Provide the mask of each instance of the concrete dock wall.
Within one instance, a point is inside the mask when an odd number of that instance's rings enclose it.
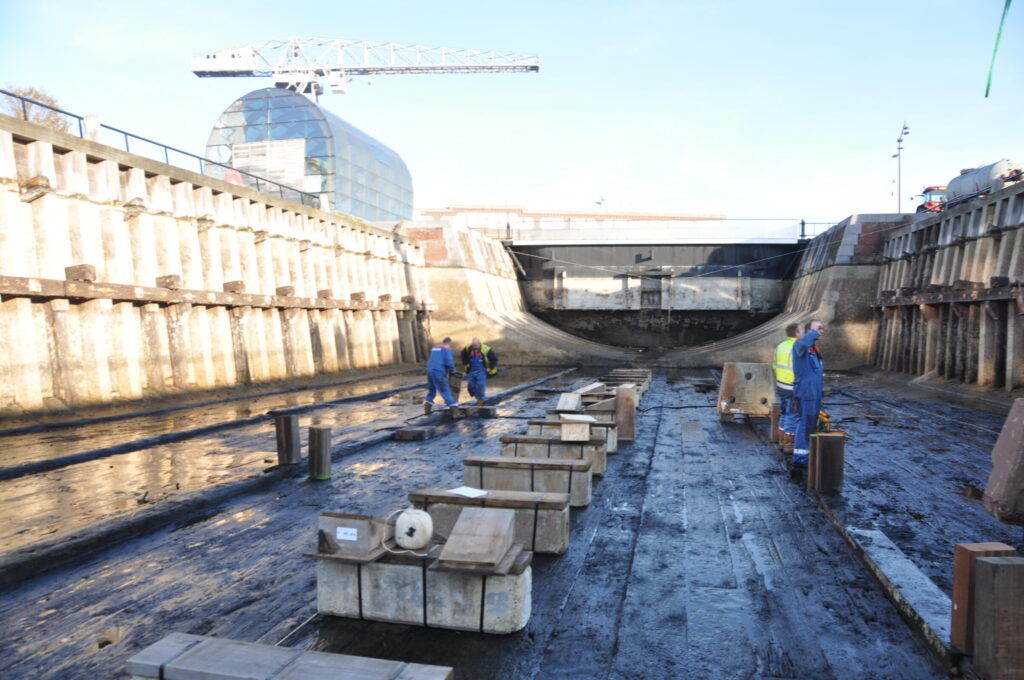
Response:
[[[429,297],[421,245],[411,238],[342,215],[326,213],[5,116],[0,116],[0,414],[45,411],[287,379],[421,360],[429,326]]]
[[[872,359],[874,364],[885,369],[919,375],[930,375],[980,386],[1010,390],[1024,386],[1024,198],[1024,181],[926,218],[891,233],[886,240],[874,304],[879,316],[876,347]]]

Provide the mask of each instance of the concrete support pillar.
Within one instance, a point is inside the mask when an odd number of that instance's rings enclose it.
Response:
[[[1024,315],[1020,315],[1024,309],[1016,309],[1011,303],[1008,321],[1006,380],[1005,387],[1007,391],[1020,387],[1024,387]]]
[[[32,205],[20,202],[16,185],[0,185],[0,250],[0,275],[9,276],[31,277],[38,276],[34,228],[26,228],[34,222]]]
[[[240,261],[240,278],[245,284],[247,291],[257,293],[264,292],[261,268],[256,252],[256,233],[249,227],[237,229],[236,234],[238,244]]]
[[[82,342],[84,377],[83,394],[88,403],[103,403],[111,400],[112,382],[109,362],[111,342],[110,332],[111,326],[113,302],[108,299],[93,299],[77,305],[77,314]]]
[[[309,318],[313,366],[316,373],[335,373],[338,369],[338,356],[331,312],[335,310],[309,310],[308,314]]]
[[[46,308],[46,320],[48,324],[50,335],[48,346],[51,371],[53,395],[65,405],[70,406],[87,402],[84,350],[84,345],[77,317],[77,309],[72,307],[66,299],[58,299],[44,303]]]
[[[173,385],[173,372],[171,366],[170,350],[167,337],[167,323],[164,311],[159,304],[151,303],[142,305],[141,311],[142,321],[145,377],[146,389],[151,395],[159,394],[165,392],[169,386]]]
[[[282,311],[276,308],[271,308],[263,311],[262,315],[265,332],[267,362],[272,380],[288,378],[285,347],[282,332],[283,328]]]
[[[194,388],[197,382],[192,359],[193,354],[191,342],[192,338],[189,325],[192,309],[191,303],[180,303],[171,305],[165,308],[165,314],[167,326],[168,350],[173,385],[177,388],[182,389]]]
[[[133,283],[137,285],[153,286],[157,277],[164,274],[158,269],[156,240],[153,224],[153,217],[147,213],[130,210],[125,213],[125,217],[130,235],[133,266]]]
[[[276,332],[276,329],[268,328],[268,316],[265,309],[257,308],[247,308],[249,310],[246,316],[246,342],[250,381],[256,383],[270,380],[273,375],[267,337]]]
[[[248,337],[248,318],[252,310],[248,307],[236,307],[230,309],[230,332],[233,364],[235,372],[232,382],[237,385],[251,384],[252,380],[249,366]]]
[[[198,225],[198,234],[201,250],[202,264],[204,276],[204,290],[221,291],[225,282],[222,264],[220,241],[218,231],[211,222],[203,222]]]
[[[112,389],[122,401],[142,398],[144,386],[143,366],[145,362],[142,341],[140,308],[129,302],[120,302],[113,305],[110,314],[111,318],[110,331],[110,352],[108,358]]]
[[[25,411],[33,411],[43,408],[45,395],[43,382],[48,362],[46,337],[38,338],[34,306],[29,298],[18,297],[0,301],[0,411],[8,410],[8,404]]]
[[[1024,227],[1016,229],[1013,233],[1014,237],[1014,245],[1006,275],[1013,281],[1024,281]],[[1017,200],[1024,203],[1024,195],[1018,195]]]
[[[344,310],[342,314],[344,334],[344,339],[350,368],[362,368],[366,366],[364,357],[357,339],[358,331],[358,325],[356,319],[356,312],[349,310]]]
[[[14,180],[18,179],[17,164],[14,150],[13,135],[9,132],[4,130],[0,130],[0,179],[7,179]]]
[[[88,165],[86,156],[83,152],[75,151],[54,156],[54,163],[57,176],[56,190],[59,194],[76,197],[84,197],[90,195]]]
[[[385,365],[393,363],[392,349],[387,327],[387,319],[384,311],[371,311],[373,322],[373,329],[374,343],[377,350],[377,361],[378,365]]]
[[[201,305],[193,305],[186,324],[191,350],[191,364],[196,386],[201,389],[209,389],[214,387],[218,384],[217,373],[214,363],[214,345],[221,344],[222,338],[213,338],[210,322],[209,309]]]
[[[941,315],[937,306],[929,305],[920,305],[920,312],[926,325],[925,330],[924,364],[922,373],[926,373],[938,369],[938,359],[940,348]]]
[[[1004,331],[1000,326],[999,314],[993,311],[995,305],[982,303],[979,307],[979,337],[977,351],[978,376],[977,383],[983,386],[993,386],[997,379],[996,375],[1003,367],[997,365],[997,357],[1000,350],[998,346],[1000,338]]]
[[[415,363],[417,360],[416,345],[416,334],[414,326],[416,312],[413,310],[398,311],[398,321],[399,339],[401,351],[401,359],[403,363]]]
[[[215,339],[211,344],[211,355],[216,385],[221,386],[229,386],[238,384],[239,370],[235,362],[239,352],[236,346],[236,321],[234,311],[225,307],[211,307],[208,311],[208,319],[211,337]],[[248,369],[242,368],[243,375]]]
[[[58,179],[52,145],[47,142],[36,141],[26,145],[27,179],[42,177],[46,179],[52,187],[58,187]]]
[[[31,202],[32,216],[32,228],[34,235],[36,270],[35,276],[46,278],[63,280],[65,268],[76,263],[72,261],[70,243],[70,234],[68,226],[67,205],[63,199],[54,194],[45,194]]]

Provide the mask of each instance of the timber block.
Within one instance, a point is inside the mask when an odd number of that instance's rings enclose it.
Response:
[[[411,427],[407,427],[394,431],[392,439],[400,441],[422,441],[431,439],[437,436],[438,430],[436,426],[415,426]]]
[[[447,563],[462,563],[495,568],[510,549],[515,539],[515,514],[513,510],[504,508],[466,507],[461,512],[438,558]]]
[[[974,615],[974,650],[973,665],[980,674],[990,680],[1018,680],[1024,677],[1024,557],[982,557],[975,560]]]
[[[90,264],[82,264],[65,267],[65,279],[69,281],[95,282],[97,279],[97,272],[95,266]]]
[[[1012,524],[1024,524],[1024,398],[1016,399],[1005,421],[992,453],[992,471],[987,482],[982,501],[987,511],[998,520]]]
[[[375,562],[366,564],[350,563],[320,558],[317,567],[317,607],[321,614],[403,624],[498,634],[512,633],[524,628],[529,621],[532,603],[532,552],[520,551],[505,574],[443,571],[429,568],[434,558],[409,555],[387,554]]]
[[[1007,544],[996,542],[987,543],[968,543],[954,545],[952,595],[952,612],[950,641],[953,648],[966,655],[973,655],[975,562],[980,557],[1002,557],[1017,556],[1016,550]]]
[[[752,417],[769,417],[774,394],[774,380],[770,363],[736,363],[730,362],[723,365],[721,381],[717,404],[717,409],[721,420],[725,421],[734,420],[737,415]]]
[[[454,670],[450,667],[432,666],[395,661],[295,649],[179,633],[172,633],[133,656],[126,662],[126,669],[133,679],[206,680],[265,678],[269,680],[326,680],[330,678],[358,678],[362,680],[451,680]]]
[[[560,418],[561,424],[559,435],[562,441],[589,441],[591,438],[591,424],[597,420],[593,416],[572,414],[561,414]]]
[[[473,456],[464,459],[464,484],[482,489],[568,493],[571,507],[584,507],[590,504],[592,485],[592,463],[587,460],[578,460],[497,456]]]
[[[225,293],[242,294],[245,292],[245,285],[244,281],[238,280],[236,281],[225,282],[223,285],[223,289]]]
[[[183,283],[181,275],[171,274],[173,275],[168,275],[156,277],[155,283],[157,288],[164,288],[170,290],[181,290]]]
[[[376,517],[330,512],[323,512],[318,519],[318,553],[348,560],[361,561],[373,560],[384,552],[383,543],[393,537],[394,525]]]
[[[463,509],[468,506],[512,509],[515,513],[515,541],[523,544],[526,549],[537,553],[550,554],[563,554],[567,548],[569,540],[569,494],[520,491],[505,491],[491,490],[483,497],[471,498],[436,487],[425,487],[409,493],[409,499],[413,507],[428,512],[432,517],[435,535],[447,537]]]
[[[500,438],[502,456],[556,459],[572,459],[587,460],[592,463],[592,475],[604,476],[607,463],[605,440],[598,436],[585,441],[563,441],[557,436],[505,435]]]
[[[596,419],[590,426],[592,434],[591,438],[604,437],[606,454],[615,454],[618,450],[617,428],[614,422],[614,413],[608,420],[602,421],[599,412],[591,415]],[[562,423],[560,419],[561,413],[553,416],[549,415],[548,419],[537,419],[527,421],[527,434],[533,436],[560,436]]]
[[[281,286],[275,288],[275,295],[282,297],[290,297],[295,295],[295,290],[294,286]]]

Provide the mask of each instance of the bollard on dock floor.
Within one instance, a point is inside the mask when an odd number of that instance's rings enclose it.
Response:
[[[309,477],[316,480],[326,480],[331,478],[331,427],[325,426],[310,426],[309,431],[309,453],[308,457]]]
[[[274,415],[278,458],[278,465],[293,465],[301,463],[301,454],[299,424],[299,415]]]

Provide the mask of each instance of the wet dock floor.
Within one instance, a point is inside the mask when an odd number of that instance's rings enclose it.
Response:
[[[316,516],[324,509],[379,515],[404,506],[406,492],[423,485],[453,486],[461,483],[461,458],[470,453],[497,452],[499,435],[524,431],[524,417],[540,417],[556,397],[536,390],[511,398],[498,407],[503,419],[465,421],[430,442],[385,442],[336,462],[330,482],[284,480],[268,490],[239,497],[185,527],[138,536],[84,563],[55,570],[7,590],[0,603],[0,678],[118,678],[127,656],[169,632],[179,631],[340,652],[456,666],[458,678],[941,678],[879,588],[753,426],[720,424],[714,412],[707,371],[657,376],[641,405],[638,440],[610,458],[607,477],[596,483],[592,506],[573,512],[571,547],[563,557],[534,557],[533,619],[519,635],[495,636],[315,616],[314,563],[301,555],[314,546]],[[986,459],[1003,417],[956,406],[957,417],[985,428],[948,430],[949,424],[906,418],[901,429],[881,426],[887,389],[853,376],[830,398],[849,432],[846,510],[858,525],[882,529],[945,590],[953,541],[1012,540],[1014,533],[990,519],[964,489],[964,484],[984,484]],[[420,396],[416,391],[359,408],[373,412],[363,432],[417,414]],[[943,404],[904,396],[907,413],[934,414]],[[341,424],[344,408],[320,416]],[[254,446],[257,435],[223,448]],[[100,519],[82,521],[82,531]],[[40,513],[27,504],[19,512]]]

